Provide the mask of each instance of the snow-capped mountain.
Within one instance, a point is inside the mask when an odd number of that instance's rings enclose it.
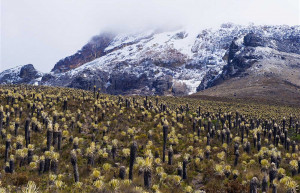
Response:
[[[236,25],[230,24],[224,24],[218,29],[207,29],[200,32],[186,29],[171,31],[152,30],[127,34],[103,33],[97,36],[93,37],[91,41],[75,54],[59,61],[50,72],[26,82],[32,84],[60,86],[72,87],[86,89],[95,85],[104,92],[112,94],[183,95],[191,94],[214,85],[214,81],[224,77],[224,71],[228,72],[229,67],[236,70],[235,66],[238,65],[240,69],[252,64],[259,60],[261,55],[264,55],[264,51],[255,55],[256,58],[250,58],[243,54],[245,49],[251,48],[255,49],[270,48],[279,52],[292,53],[298,55],[300,54],[300,26],[256,26],[252,25],[246,26]],[[21,67],[11,70],[14,73],[7,77],[10,71],[5,71],[0,74],[0,83],[20,83],[19,78],[16,78]],[[234,57],[239,55],[238,59]],[[230,75],[235,73],[226,73]]]
[[[4,71],[0,73],[0,84],[31,84],[38,85],[42,78],[43,74],[43,73],[37,71],[32,64],[26,64],[28,65],[18,66],[17,67],[5,70]]]

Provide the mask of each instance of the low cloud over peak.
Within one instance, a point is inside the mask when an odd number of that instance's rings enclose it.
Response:
[[[216,28],[222,23],[227,22],[231,22],[239,24],[247,24],[250,22],[257,24],[266,24],[275,25],[279,24],[296,25],[300,24],[299,0],[212,0],[208,1],[204,0],[105,0],[98,1],[94,0],[53,0],[49,1],[31,0],[1,0],[1,66],[0,71],[12,67],[28,63],[32,63],[40,70],[45,72],[50,70],[58,60],[72,54],[82,47],[92,36],[108,30],[119,32],[136,31],[154,28],[159,28],[170,29],[180,27],[185,27],[200,30],[206,28]]]

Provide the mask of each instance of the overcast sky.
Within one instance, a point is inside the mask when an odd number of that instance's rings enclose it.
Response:
[[[176,26],[185,26],[194,28],[198,30],[205,28],[216,27],[225,22],[231,22],[239,24],[247,24],[251,22],[258,25],[263,24],[275,24],[300,25],[300,0],[67,0],[66,0],[1,0],[1,54],[0,71],[20,65],[31,63],[40,71],[47,72],[51,70],[56,62],[61,59],[76,52],[94,35],[98,34],[105,29],[110,29],[123,31],[165,26],[171,27]]]

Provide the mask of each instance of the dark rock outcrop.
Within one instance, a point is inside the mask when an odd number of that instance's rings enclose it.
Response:
[[[6,70],[0,73],[0,84],[34,84],[38,78],[42,77],[42,73],[38,72],[34,67],[32,64],[26,64],[28,65],[21,66],[11,69]]]
[[[22,78],[23,82],[26,83],[27,83],[41,76],[39,75],[37,70],[36,70],[32,64],[26,64],[28,65],[24,65],[21,69],[20,72],[19,77]]]
[[[219,79],[218,72],[214,71],[213,72],[212,70],[208,72],[204,77],[201,82],[201,84],[197,87],[197,91],[203,90],[207,88],[209,88],[215,85],[216,83],[216,81],[215,81],[218,77]]]
[[[151,95],[186,95],[186,85],[181,84],[177,85],[173,85],[172,80],[173,80],[172,76],[167,76],[156,79],[146,74],[142,74],[138,76],[135,74],[130,74],[126,72],[122,73],[115,73],[109,74],[105,72],[99,72],[96,74],[90,71],[86,71],[78,75],[68,84],[68,87],[74,88],[85,89],[91,89],[95,84],[97,88],[100,88],[101,92],[103,92],[117,95],[122,94],[128,94]]]
[[[104,50],[111,42],[115,36],[115,34],[111,33],[103,33],[101,34],[93,37],[89,43],[82,47],[83,48],[76,53],[57,62],[54,67],[51,71],[55,73],[64,72],[71,70],[78,67],[82,65],[106,54]]]
[[[142,74],[139,76],[134,75],[136,74],[130,74],[125,72],[125,73],[120,74],[116,73],[111,74],[107,84],[107,90],[109,93],[118,94],[124,93],[129,94],[128,90],[129,91],[134,91],[130,94],[138,94],[137,91],[138,90],[146,89],[147,86],[149,89],[149,86],[151,82],[147,76],[146,74]]]
[[[294,33],[290,35],[282,37],[274,37],[273,39],[276,43],[276,47],[278,51],[280,51],[290,53],[300,54],[300,32],[298,33]]]
[[[251,33],[247,34],[244,38],[244,45],[247,46],[254,47],[261,46],[265,46],[265,44],[263,38],[253,33]]]
[[[101,92],[107,92],[107,83],[109,78],[109,74],[105,72],[101,71],[97,71],[97,72],[86,69],[86,70],[83,71],[75,76],[71,78],[71,82],[67,82],[69,81],[67,77],[60,77],[63,79],[60,81],[54,80],[50,81],[50,85],[52,81],[53,82],[55,83],[55,82],[59,83],[58,86],[66,85],[68,87],[72,88],[76,88],[88,90],[92,89],[94,85],[98,88],[102,89],[101,90]]]
[[[54,78],[54,76],[48,73],[46,74],[44,74],[41,80],[41,82],[46,82]]]
[[[269,51],[263,51],[263,49],[272,49],[277,50],[282,52],[293,53],[297,53],[294,45],[299,45],[300,40],[300,34],[297,36],[280,37],[274,36],[275,37],[264,38],[254,33],[249,33],[244,36],[242,45],[237,44],[238,39],[234,37],[234,39],[229,47],[228,54],[228,58],[227,65],[223,66],[222,73],[216,76],[215,73],[207,73],[204,77],[200,85],[198,86],[197,91],[200,91],[220,84],[226,80],[230,79],[230,78],[247,76],[246,70],[256,63],[264,58],[264,56]],[[256,52],[256,47],[261,47],[260,51]]]
[[[230,62],[234,57],[236,53],[239,49],[239,47],[236,43],[235,40],[236,42],[237,38],[236,36],[230,45],[228,53],[228,63],[230,63]]]
[[[172,87],[172,80],[173,80],[172,76],[164,76],[166,77],[162,77],[154,81],[153,82],[152,87],[156,90],[158,95],[163,95],[170,91],[170,90]],[[176,91],[172,91],[175,93],[179,95],[181,94],[175,90]]]
[[[287,68],[289,64],[290,56],[286,57],[285,53],[300,55],[300,26],[243,26],[231,24],[225,24],[216,30],[205,29],[196,34],[192,31],[186,30],[167,31],[152,30],[135,33],[103,33],[95,37],[76,53],[57,62],[51,72],[44,75],[36,71],[32,65],[11,69],[0,73],[0,84],[20,84],[20,83],[78,88],[83,89],[92,89],[94,85],[104,93],[113,94],[167,95],[186,95],[218,85],[229,79],[249,76],[249,69],[255,67],[253,71],[278,61],[286,63]],[[293,73],[287,76],[289,79]]]

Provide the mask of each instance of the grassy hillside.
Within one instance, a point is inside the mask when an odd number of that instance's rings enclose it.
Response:
[[[296,107],[229,100],[224,101],[220,100],[171,97],[112,96],[102,94],[95,88],[94,92],[64,88],[26,86],[0,86],[0,157],[1,175],[0,192],[25,192],[36,187],[38,192],[195,192],[250,192],[249,188],[272,192],[273,188],[280,192],[296,192],[300,179],[300,153],[298,148],[300,141],[300,134],[298,120],[300,120],[300,108]]]
[[[194,97],[201,96],[199,97],[207,96],[220,97],[220,98],[248,100],[255,101],[260,103],[293,105],[300,107],[300,58],[298,55],[281,52],[279,53],[273,50],[271,56],[273,57],[264,57],[260,60],[253,63],[247,68],[241,70],[241,72],[233,75],[223,74],[214,82],[214,86],[199,92],[193,95]]]
[[[279,105],[285,105],[300,106],[300,86],[274,76],[270,75],[271,76],[252,76],[238,77],[226,80],[220,84],[199,92],[193,95],[189,96],[193,98],[214,97],[223,99],[232,99],[233,101],[240,100],[245,101],[247,100],[254,101],[257,103]]]

